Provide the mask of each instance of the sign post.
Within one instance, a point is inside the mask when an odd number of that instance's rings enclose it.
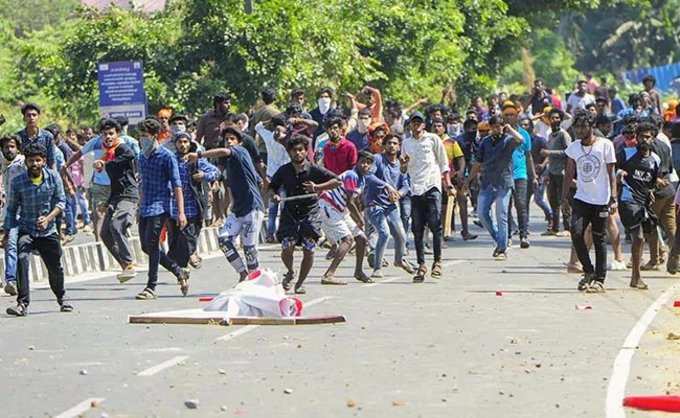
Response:
[[[121,62],[98,63],[99,100],[100,114],[104,117],[126,116],[131,124],[137,123],[145,118],[147,113],[146,95],[144,89],[143,67],[141,61],[119,61]]]

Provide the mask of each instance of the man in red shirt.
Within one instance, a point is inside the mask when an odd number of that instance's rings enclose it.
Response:
[[[358,153],[355,145],[344,137],[344,133],[345,124],[342,118],[334,117],[328,119],[325,124],[326,131],[329,136],[329,140],[323,149],[323,166],[334,174],[339,175],[346,171],[351,169],[356,165],[358,158]]]

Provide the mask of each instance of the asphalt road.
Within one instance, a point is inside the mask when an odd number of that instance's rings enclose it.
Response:
[[[34,290],[30,317],[18,319],[0,315],[0,394],[3,417],[73,416],[100,417],[184,416],[309,417],[614,417],[615,411],[606,408],[616,355],[633,353],[629,374],[614,379],[626,394],[679,394],[680,372],[677,366],[680,342],[666,340],[670,331],[680,334],[680,309],[669,307],[680,294],[674,286],[643,330],[641,341],[634,347],[623,347],[624,341],[648,308],[679,280],[660,272],[644,275],[651,288],[645,292],[627,289],[630,271],[609,274],[606,295],[584,295],[574,290],[579,276],[567,274],[562,264],[568,258],[569,238],[539,237],[544,224],[534,218],[531,249],[511,248],[507,262],[491,260],[492,245],[485,233],[474,242],[453,241],[445,251],[444,278],[413,285],[405,273],[390,267],[384,280],[374,286],[353,282],[344,287],[320,286],[319,279],[327,264],[320,251],[304,297],[309,314],[345,314],[349,321],[341,325],[233,327],[198,325],[128,325],[128,314],[200,307],[198,296],[215,294],[235,284],[236,276],[222,257],[206,260],[202,269],[193,272],[190,295],[182,298],[170,275],[162,272],[157,301],[134,301],[145,280],[143,275],[125,285],[118,284],[114,276],[69,284],[68,293],[77,310],[71,314],[59,314],[49,289]],[[260,251],[263,265],[281,271],[277,247],[271,245]],[[343,262],[339,275],[350,277],[353,259]],[[187,409],[185,400],[198,399],[198,409]],[[2,296],[2,311],[14,301],[10,297]],[[656,416],[629,410],[627,416]],[[577,309],[577,305],[588,305],[593,309]]]

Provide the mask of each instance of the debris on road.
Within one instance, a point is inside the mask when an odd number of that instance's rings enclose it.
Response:
[[[503,296],[503,292],[501,291],[496,291],[495,294],[497,296]]]
[[[576,310],[592,310],[592,306],[591,305],[583,304],[578,304],[576,305],[575,306]]]
[[[292,394],[293,392],[293,390],[289,388],[285,388],[283,391],[284,394]]]
[[[87,375],[88,373],[89,372],[85,369],[83,369],[79,371],[80,375]]]
[[[624,399],[623,404],[624,406],[642,410],[650,410],[668,412],[680,412],[680,396],[630,396],[625,398]]]
[[[667,340],[675,341],[676,340],[680,340],[680,335],[676,334],[672,332],[670,332],[667,336]]]
[[[225,375],[227,373],[226,370],[222,369],[218,369],[218,373],[222,375]]]
[[[394,407],[401,406],[405,406],[406,404],[406,402],[401,400],[393,400],[392,402],[392,406],[396,406]]]
[[[355,401],[350,399],[350,400],[347,401],[346,404],[347,407],[352,408],[356,407],[356,403]]]
[[[673,305],[675,307],[680,307],[680,300],[676,300]]]
[[[189,409],[197,409],[199,406],[199,400],[197,399],[189,399],[184,402],[185,406]]]

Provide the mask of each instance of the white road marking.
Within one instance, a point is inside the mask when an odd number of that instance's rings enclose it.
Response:
[[[385,283],[393,282],[400,279],[400,277],[392,277],[377,282],[366,284],[365,284],[361,287],[374,287],[380,285],[380,284]]]
[[[137,374],[137,376],[144,377],[152,376],[164,370],[177,365],[189,358],[189,356],[177,356],[168,360],[157,365],[142,371]]]
[[[87,411],[92,408],[92,403],[98,404],[102,403],[106,398],[89,398],[69,409],[65,411],[60,414],[55,416],[55,418],[74,418],[79,416],[83,413]]]
[[[215,342],[223,342],[232,340],[235,338],[248,333],[260,327],[260,325],[247,325],[243,327],[236,330],[216,339]],[[316,298],[304,304],[304,307],[310,307],[315,305],[326,301],[334,297],[326,296],[324,297]]]
[[[614,362],[612,374],[609,380],[606,402],[606,418],[625,418],[626,415],[623,406],[623,401],[626,386],[630,371],[631,361],[642,337],[662,306],[666,303],[675,292],[680,289],[680,284],[676,284],[667,289],[645,312],[631,330],[624,342]]]
[[[155,348],[143,349],[139,351],[148,352],[153,352],[157,353],[162,352],[179,352],[183,351],[183,349],[178,347],[167,347],[163,348]]]

